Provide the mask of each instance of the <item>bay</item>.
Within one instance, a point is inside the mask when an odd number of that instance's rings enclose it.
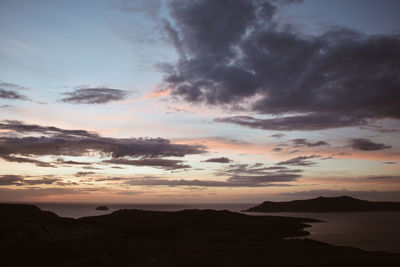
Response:
[[[400,212],[348,212],[320,213],[298,212],[277,212],[275,213],[246,213],[244,214],[255,216],[263,216],[267,215],[312,218],[325,221],[321,223],[309,223],[310,227],[305,229],[311,234],[305,238],[313,239],[335,245],[356,247],[367,250],[374,251],[380,250],[400,253]],[[76,218],[108,214],[120,209],[134,209],[160,211],[177,211],[185,209],[204,209],[227,210],[234,212],[239,212],[256,205],[247,203],[211,203],[189,204],[115,204],[107,205],[109,210],[105,211],[101,211],[94,209],[98,206],[103,204],[73,203],[33,203],[43,210],[48,210],[53,212],[60,216]]]

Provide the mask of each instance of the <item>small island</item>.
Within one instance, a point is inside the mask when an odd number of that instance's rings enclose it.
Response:
[[[245,212],[368,212],[375,211],[373,212],[394,211],[400,211],[400,202],[373,202],[354,198],[347,196],[342,196],[338,197],[320,197],[312,199],[302,200],[297,200],[286,202],[276,202],[266,201],[259,205],[245,210]]]
[[[106,211],[110,209],[106,206],[104,205],[96,207],[96,210],[102,211]]]

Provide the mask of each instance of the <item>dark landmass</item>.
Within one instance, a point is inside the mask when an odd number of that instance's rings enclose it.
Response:
[[[105,211],[110,209],[108,207],[104,205],[105,206],[100,206],[96,207],[96,211],[97,210]]]
[[[286,202],[274,202],[266,201],[259,205],[245,210],[245,212],[365,212],[372,211],[376,212],[391,211],[400,211],[400,202],[372,202],[364,200],[361,200],[346,196],[339,197],[321,197],[305,200],[297,200]]]
[[[308,235],[305,229],[308,222],[318,222],[313,219],[270,216],[250,216],[226,211],[204,210],[186,210],[175,212],[161,212],[137,210],[119,210],[107,215],[88,217],[77,219],[59,217],[53,213],[44,211],[32,205],[8,204],[0,204],[0,242],[1,266],[142,266],[241,266],[245,267],[262,266],[400,266],[400,254],[381,252],[369,252],[354,248],[335,246],[307,239],[287,239],[291,237]]]

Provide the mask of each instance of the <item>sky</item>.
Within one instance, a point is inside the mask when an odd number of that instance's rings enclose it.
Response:
[[[98,0],[94,1],[28,0],[0,0],[0,201],[11,202],[202,203],[254,203],[267,200],[287,200],[326,196],[348,195],[371,200],[400,201],[400,16],[400,2],[396,0],[342,0],[338,1],[320,0],[192,0]]]

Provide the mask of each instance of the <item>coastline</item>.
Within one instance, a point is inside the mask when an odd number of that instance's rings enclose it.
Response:
[[[400,231],[396,230],[400,224],[400,213],[382,212],[366,212],[326,213],[320,212],[316,213],[298,212],[277,212],[269,213],[243,212],[242,210],[255,205],[254,203],[199,203],[185,204],[175,203],[171,204],[159,203],[142,203],[138,204],[120,203],[116,203],[106,204],[111,209],[107,211],[99,211],[94,209],[101,203],[34,203],[43,210],[49,210],[62,217],[69,217],[76,218],[109,214],[120,209],[136,209],[160,211],[177,211],[185,209],[205,209],[228,210],[234,212],[238,212],[253,216],[263,216],[267,215],[276,216],[303,217],[315,218],[327,222],[323,224],[315,223],[309,224],[313,227],[307,229],[310,234],[309,238],[335,245],[354,247],[370,251],[388,251],[394,253],[400,253]],[[387,225],[382,231],[380,225]]]
[[[319,220],[302,218],[269,216],[250,216],[223,210],[185,210],[176,212],[133,210],[120,210],[110,214],[76,219],[59,217],[53,213],[42,211],[35,206],[1,204],[0,223],[3,239],[0,246],[5,253],[5,260],[13,260],[13,266],[25,266],[28,260],[31,266],[95,266],[123,266],[135,263],[140,266],[219,266],[223,263],[233,266],[298,266],[302,264],[309,266],[357,266],[357,264],[385,264],[389,266],[400,262],[400,254],[384,252],[370,252],[355,248],[336,246],[306,238],[301,240],[288,238],[307,236],[308,224]],[[17,257],[23,243],[25,258]],[[39,257],[39,251],[46,251],[47,258]]]

